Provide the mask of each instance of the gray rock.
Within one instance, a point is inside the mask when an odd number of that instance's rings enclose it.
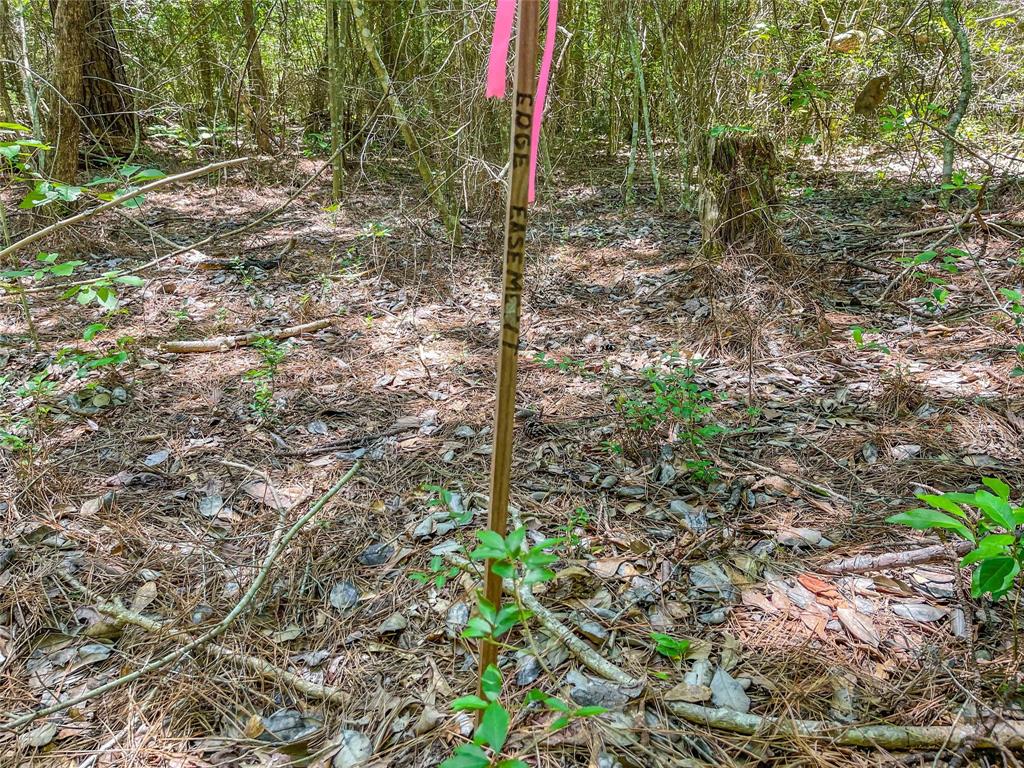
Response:
[[[725,571],[716,563],[712,561],[705,561],[691,567],[689,577],[691,584],[699,591],[715,594],[727,599],[732,599],[735,595],[735,589]]]
[[[571,685],[570,696],[579,706],[600,706],[612,709],[620,708],[630,701],[635,694],[622,687],[609,682],[590,677],[574,669],[566,675],[566,682]]]
[[[387,543],[376,543],[366,548],[357,558],[359,563],[366,566],[376,566],[385,563],[394,553],[394,547]]]
[[[676,499],[669,503],[669,513],[683,525],[686,529],[695,534],[701,534],[707,531],[709,527],[708,518],[704,509],[697,509],[681,499]]]
[[[465,602],[456,602],[449,607],[446,617],[446,627],[445,631],[447,636],[453,639],[458,638],[467,624],[470,617],[470,608]]]

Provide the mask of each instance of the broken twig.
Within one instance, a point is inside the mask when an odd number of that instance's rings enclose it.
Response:
[[[206,339],[166,342],[160,347],[163,352],[183,354],[213,352],[221,352],[242,346],[250,345],[263,338],[280,340],[324,329],[335,323],[335,318],[331,317],[303,324],[280,329],[272,329],[267,331]]]

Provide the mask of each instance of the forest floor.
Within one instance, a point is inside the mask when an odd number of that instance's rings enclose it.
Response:
[[[614,169],[596,169],[541,195],[529,237],[512,499],[535,534],[561,537],[559,577],[537,595],[605,657],[651,683],[639,698],[580,675],[578,660],[539,629],[513,639],[530,652],[502,654],[510,707],[530,689],[609,705],[609,713],[573,723],[533,746],[555,715],[515,704],[509,749],[540,765],[642,766],[963,764],[957,749],[891,753],[766,732],[751,737],[684,723],[663,706],[674,699],[774,715],[841,722],[947,725],[1018,707],[1021,663],[1012,639],[1017,600],[973,601],[951,557],[903,568],[831,574],[825,566],[839,558],[919,548],[939,539],[884,522],[923,491],[972,489],[987,475],[1024,490],[1024,409],[1020,327],[999,288],[1020,289],[1024,203],[1020,188],[991,189],[983,218],[956,229],[971,199],[944,210],[929,191],[902,178],[803,164],[787,177],[783,223],[791,264],[736,251],[712,266],[698,254],[699,228],[692,216],[644,203],[624,212]],[[146,272],[144,288],[122,288],[122,306],[89,343],[79,338],[103,313],[46,292],[32,295],[37,351],[15,301],[0,308],[0,345],[6,418],[32,422],[22,450],[0,450],[0,710],[3,720],[95,688],[180,647],[168,632],[117,623],[99,609],[108,600],[196,636],[228,614],[251,584],[273,538],[359,459],[356,478],[289,544],[246,612],[214,641],[221,652],[197,650],[159,671],[0,738],[2,766],[221,766],[348,765],[371,749],[371,765],[434,766],[462,740],[469,724],[448,703],[475,690],[475,645],[459,638],[478,580],[431,559],[473,539],[486,514],[500,283],[500,226],[471,226],[455,248],[436,231],[412,178],[391,171],[386,178],[355,177],[340,211],[327,210],[330,183],[320,180],[260,227],[181,254]],[[65,258],[84,259],[80,278],[148,261],[178,245],[238,228],[287,200],[320,163],[297,158],[248,166],[153,193],[138,211],[98,216],[41,244]],[[277,343],[196,354],[161,352],[161,343],[285,327],[331,316],[333,326]],[[621,411],[654,403],[649,378],[670,385],[693,414],[637,430]],[[935,309],[913,300],[935,289],[902,263],[944,237],[925,273],[949,278],[949,297]],[[333,690],[331,703],[297,691],[294,680],[261,676],[228,657],[234,650]],[[122,336],[129,358],[77,375],[83,360],[60,350],[110,351]],[[652,631],[692,640],[686,661],[657,654]],[[1004,765],[1010,754],[964,758]],[[26,216],[14,219],[15,236],[34,226]],[[936,267],[949,255],[956,273]]]

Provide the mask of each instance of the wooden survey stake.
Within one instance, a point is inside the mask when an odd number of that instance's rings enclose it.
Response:
[[[497,372],[497,398],[490,485],[489,528],[502,536],[506,535],[512,453],[521,304],[525,255],[531,135],[535,114],[537,41],[539,0],[520,0],[515,65],[515,91],[512,108],[510,150],[510,180],[507,204],[504,251],[504,274],[500,342]],[[493,571],[491,560],[486,562],[485,598],[494,606],[501,605],[503,578]],[[484,638],[480,648],[480,673],[497,660],[497,647]]]

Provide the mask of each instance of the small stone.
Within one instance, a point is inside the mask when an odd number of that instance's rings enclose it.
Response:
[[[210,618],[213,614],[213,610],[211,606],[204,604],[199,604],[193,611],[191,615],[191,622],[194,624],[201,624]]]
[[[669,513],[675,518],[688,530],[693,533],[698,535],[707,531],[709,527],[707,516],[704,509],[697,509],[681,499],[674,499],[669,505]]]
[[[467,624],[470,617],[470,607],[465,602],[456,602],[449,607],[446,617],[446,627],[445,632],[447,636],[453,639],[458,638]]]
[[[520,687],[524,687],[531,684],[537,680],[542,672],[542,668],[537,658],[532,655],[525,655],[520,657],[516,667],[515,684]]]
[[[368,546],[357,558],[359,563],[366,566],[376,566],[385,563],[394,553],[394,547],[387,543],[378,543]]]
[[[602,479],[600,483],[600,488],[606,490],[611,488],[618,483],[618,477],[612,474],[608,474]]]
[[[719,607],[712,610],[697,615],[697,620],[704,624],[713,625],[723,624],[727,620],[730,610],[726,607]]]
[[[645,496],[646,492],[645,488],[641,486],[624,486],[617,489],[616,493],[620,496],[631,498],[639,498]]]
[[[468,438],[476,436],[476,432],[470,425],[460,425],[454,429],[454,436],[461,438]]]
[[[166,462],[170,455],[168,450],[165,449],[157,451],[149,455],[143,460],[143,464],[148,467],[156,467]]]
[[[320,420],[314,420],[307,424],[306,429],[310,434],[325,435],[328,433],[328,429],[325,423]]]

